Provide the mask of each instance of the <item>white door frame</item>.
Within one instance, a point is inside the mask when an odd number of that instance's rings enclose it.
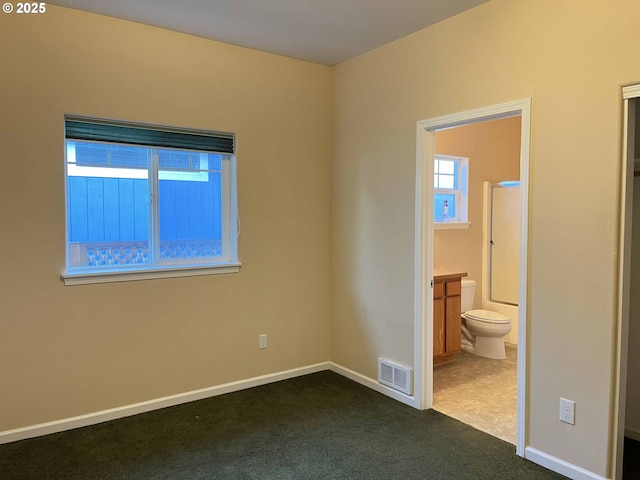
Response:
[[[625,424],[628,342],[628,334],[630,307],[631,242],[634,170],[635,118],[635,102],[629,103],[632,99],[640,98],[640,84],[622,88],[623,98],[623,125],[621,174],[620,187],[620,212],[619,239],[620,243],[619,272],[618,307],[617,311],[615,372],[613,432],[611,446],[610,457],[613,462],[613,478],[622,479]]]
[[[430,286],[433,275],[433,174],[435,151],[435,131],[485,121],[517,116],[521,117],[520,177],[522,198],[521,211],[519,292],[517,382],[517,419],[516,452],[519,456],[524,456],[526,433],[526,374],[527,340],[528,244],[529,176],[531,108],[531,98],[524,99],[425,120],[417,122],[416,202],[415,209],[415,260],[414,325],[415,407],[421,409],[431,408],[433,400],[433,297]]]

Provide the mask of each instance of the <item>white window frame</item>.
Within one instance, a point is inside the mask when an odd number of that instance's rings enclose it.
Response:
[[[176,277],[233,273],[238,272],[241,266],[237,256],[238,219],[235,166],[235,154],[223,153],[221,164],[222,228],[222,255],[217,257],[205,257],[164,259],[160,258],[159,202],[155,201],[159,179],[202,181],[202,172],[163,168],[158,165],[158,150],[167,150],[166,147],[145,146],[151,151],[152,157],[151,165],[146,169],[139,169],[145,174],[141,177],[137,174],[136,169],[130,168],[79,166],[68,162],[72,147],[77,141],[65,139],[64,179],[65,187],[65,219],[66,245],[65,271],[60,275],[65,285],[76,285]],[[103,179],[112,175],[105,175],[105,170],[112,170],[118,177],[122,177],[122,170],[128,171],[124,178],[148,178],[149,182],[149,230],[148,251],[151,259],[149,264],[126,266],[120,266],[113,268],[70,267],[69,214],[69,176],[78,175],[84,176],[91,171]],[[104,142],[110,145],[119,145],[115,142]]]
[[[456,198],[456,216],[443,221],[434,219],[433,223],[434,229],[468,229],[470,224],[468,220],[468,192],[469,170],[469,157],[456,156],[436,154],[434,164],[439,160],[453,161],[455,164],[458,185],[456,189],[448,189],[434,188],[434,199],[436,194],[454,194]]]

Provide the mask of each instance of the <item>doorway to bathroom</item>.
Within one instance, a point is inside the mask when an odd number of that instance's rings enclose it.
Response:
[[[517,334],[520,206],[520,115],[435,131],[436,162],[445,154],[467,159],[468,209],[468,223],[461,225],[439,220],[437,198],[440,190],[436,190],[434,204],[434,248],[433,259],[435,279],[454,272],[467,273],[461,280],[461,312],[468,312],[464,316],[491,312],[488,316],[501,318],[503,323],[491,324],[491,330],[496,330],[494,337],[479,337],[475,320],[461,319],[461,331],[451,329],[451,334],[460,339],[460,351],[451,355],[452,361],[444,362],[434,349],[433,392],[433,409],[508,442],[516,444],[517,382]],[[439,319],[436,315],[434,329],[439,332],[438,324],[444,322],[448,328],[452,318]],[[461,314],[453,313],[456,323]],[[488,323],[481,321],[482,329]]]
[[[637,453],[640,449],[640,366],[640,350],[634,347],[640,344],[640,296],[636,294],[640,289],[640,205],[640,84],[623,87],[622,91],[623,105],[623,127],[620,193],[620,242],[618,303],[616,375],[617,379],[615,404],[617,420],[612,445],[614,460],[613,470],[614,474],[613,478],[637,478],[640,471],[640,465],[637,460]]]
[[[510,441],[516,444],[516,454],[524,456],[526,379],[526,314],[528,195],[530,109],[530,99],[521,100],[418,122],[417,158],[416,233],[416,267],[415,290],[416,365],[415,380],[417,402],[421,408],[434,408],[434,388],[442,371],[450,365],[459,369],[452,376],[479,377],[477,367],[475,359],[488,360],[463,352],[451,363],[434,368],[434,293],[432,289],[434,274],[464,273],[477,284],[473,309],[484,309],[488,300],[487,294],[490,290],[485,263],[490,262],[490,252],[485,252],[483,245],[487,243],[485,227],[487,205],[483,206],[483,185],[485,181],[518,180],[521,200],[519,204],[520,225],[517,229],[517,306],[507,304],[515,302],[497,302],[518,309],[512,320],[513,326],[512,335],[519,348],[511,349],[509,341],[506,349],[507,360],[494,360],[494,373],[504,370],[511,377],[510,384],[516,399],[515,412],[515,428]],[[456,155],[469,158],[469,223],[465,226],[439,228],[434,219],[434,161],[437,155]],[[474,168],[475,157],[447,149],[447,137],[470,127],[486,127],[491,124],[516,130],[517,150],[512,165],[498,166],[499,160],[492,168],[490,158],[485,169],[486,178],[482,177],[480,163]],[[452,393],[448,390],[449,397],[463,397],[468,406],[474,402],[472,392]],[[479,397],[488,393],[486,387]],[[489,152],[489,157],[496,156],[494,152]],[[474,247],[470,248],[472,238]]]

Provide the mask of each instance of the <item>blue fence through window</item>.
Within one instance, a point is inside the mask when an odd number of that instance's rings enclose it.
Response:
[[[75,267],[89,267],[98,268],[145,264],[150,262],[149,243],[149,180],[136,178],[110,178],[79,176],[68,176],[69,211],[68,216],[70,264]],[[215,257],[222,255],[222,195],[221,172],[197,172],[199,181],[174,179],[160,180],[158,193],[159,253],[160,259]]]

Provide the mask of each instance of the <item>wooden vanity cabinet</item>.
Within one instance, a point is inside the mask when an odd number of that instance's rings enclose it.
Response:
[[[438,275],[434,277],[434,335],[433,346],[434,366],[454,360],[455,354],[461,350],[461,278],[467,274]]]

